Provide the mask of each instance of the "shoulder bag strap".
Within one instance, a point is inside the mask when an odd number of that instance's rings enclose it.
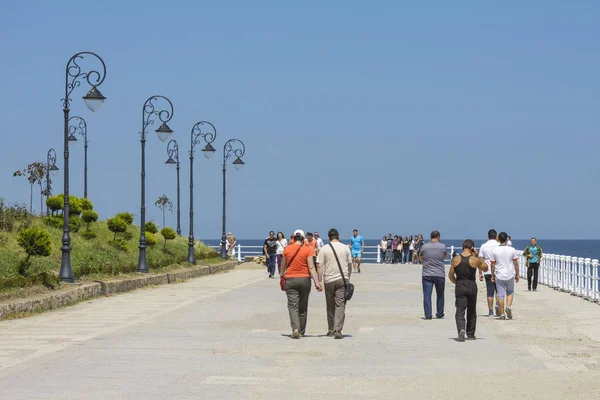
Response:
[[[302,249],[303,245],[300,245],[298,250],[296,252],[291,258],[289,263],[287,263],[286,270],[283,276],[285,277],[286,273],[289,268],[300,251]]]
[[[339,260],[336,252],[331,242],[329,244],[334,254],[338,267],[342,277],[343,282],[345,287],[347,286],[346,280]]]

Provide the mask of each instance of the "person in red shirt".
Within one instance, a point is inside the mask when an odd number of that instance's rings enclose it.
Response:
[[[315,287],[319,292],[323,290],[322,286],[318,279],[314,264],[313,257],[314,250],[309,246],[303,245],[304,237],[304,232],[297,229],[294,233],[294,241],[285,247],[282,259],[281,273],[285,280],[285,287],[288,303],[288,308],[292,333],[291,338],[296,339],[305,334],[307,319],[307,315],[308,301],[311,289],[311,276],[314,282]]]
[[[314,239],[313,235],[311,232],[307,232],[306,235],[306,240],[304,241],[304,245],[310,248],[311,248],[313,258],[313,262],[315,266],[315,269],[317,269],[317,257],[319,249],[318,242],[318,241]]]

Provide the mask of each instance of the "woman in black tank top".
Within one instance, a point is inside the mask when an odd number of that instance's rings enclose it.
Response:
[[[449,275],[449,279],[455,284],[456,312],[455,316],[458,334],[458,341],[465,342],[465,334],[469,340],[475,340],[476,320],[477,285],[475,280],[477,269],[479,269],[483,272],[487,271],[488,267],[486,263],[478,257],[477,251],[475,250],[473,241],[468,239],[463,242],[463,252],[452,259]],[[465,324],[465,309],[467,313]]]

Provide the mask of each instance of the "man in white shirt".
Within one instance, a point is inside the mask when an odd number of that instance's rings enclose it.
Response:
[[[324,246],[324,242],[323,241],[320,237],[320,236],[318,232],[314,232],[314,238],[317,242],[319,250],[320,249]]]
[[[343,339],[342,331],[345,318],[345,283],[349,281],[352,269],[352,259],[350,249],[345,245],[339,242],[339,232],[333,228],[328,233],[330,245],[324,246],[318,254],[317,260],[319,267],[319,283],[324,283],[326,302],[328,329],[327,336],[332,336],[336,339]]]
[[[505,232],[501,232],[498,236],[501,245],[492,250],[491,262],[492,274],[492,282],[496,282],[500,319],[513,318],[512,305],[514,292],[515,282],[519,283],[519,268],[517,251],[514,248],[507,245],[508,240],[508,236]],[[506,311],[505,309],[505,297],[506,298]],[[506,318],[504,314],[505,310],[506,312]]]
[[[484,273],[479,269],[479,278],[482,282],[485,276],[487,294],[487,298],[489,313],[489,317],[494,315],[493,307],[494,305],[494,296],[496,292],[496,284],[491,281],[492,276],[491,271],[491,258],[493,249],[499,246],[497,239],[497,231],[493,229],[488,231],[488,241],[481,246],[479,253],[480,257],[488,266],[488,270]],[[498,317],[500,316],[499,309],[496,300],[496,313]]]

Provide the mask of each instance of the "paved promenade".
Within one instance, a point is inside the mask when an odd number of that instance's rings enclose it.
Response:
[[[327,331],[323,293],[311,292],[307,338],[291,340],[285,296],[278,288],[278,280],[268,280],[263,269],[245,269],[81,303],[75,306],[20,320],[0,322],[0,398],[13,400],[64,399],[136,399],[370,399],[594,399],[600,397],[600,306],[541,286],[538,292],[526,292],[526,282],[517,284],[513,321],[488,320],[480,283],[477,342],[456,343],[453,284],[446,282],[446,320],[423,320],[419,266],[364,265],[362,274],[353,276],[356,287],[355,297],[348,305],[344,341],[322,336]]]

